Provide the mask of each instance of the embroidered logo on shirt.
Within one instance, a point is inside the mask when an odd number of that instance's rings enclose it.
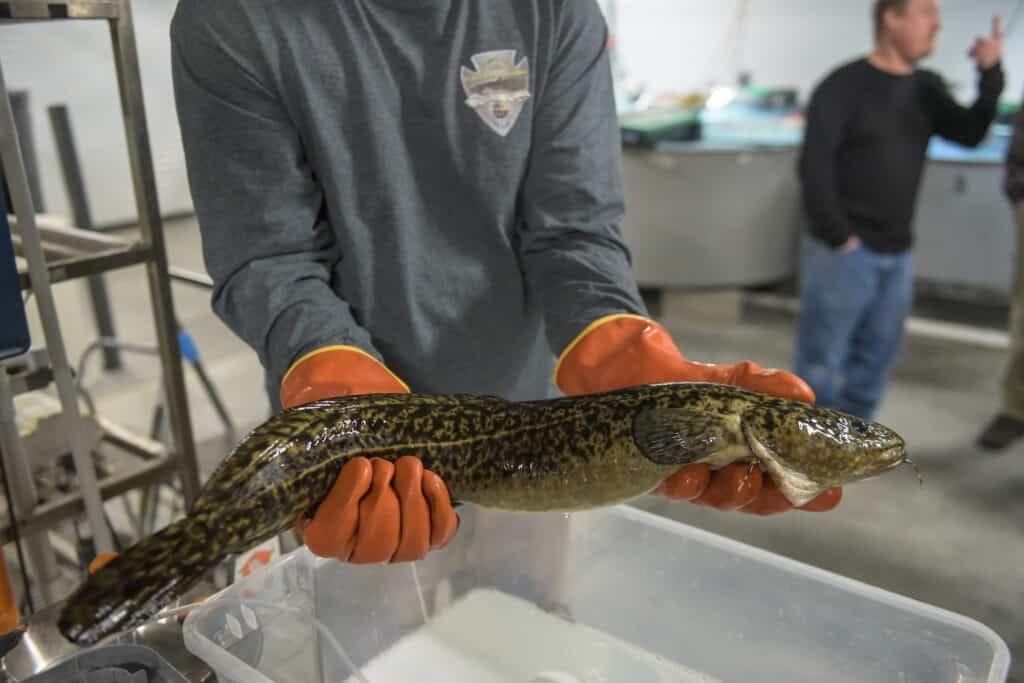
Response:
[[[515,125],[530,94],[529,89],[529,67],[527,57],[515,63],[516,50],[501,50],[476,54],[470,57],[475,69],[461,67],[461,80],[467,97],[466,104],[473,109],[489,127],[502,137],[506,136]]]

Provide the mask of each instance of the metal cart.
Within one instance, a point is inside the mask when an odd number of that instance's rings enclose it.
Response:
[[[30,537],[60,521],[86,514],[98,553],[114,550],[113,538],[103,513],[103,502],[131,490],[179,476],[186,506],[191,505],[199,490],[198,468],[189,413],[151,150],[146,121],[130,0],[0,0],[0,31],[9,30],[6,25],[32,21],[79,20],[105,21],[109,25],[140,230],[139,240],[129,241],[62,224],[36,212],[2,71],[0,64],[0,157],[15,212],[11,219],[16,251],[28,264],[19,274],[21,289],[31,292],[37,304],[45,338],[45,351],[39,349],[22,358],[17,373],[0,365],[0,408],[11,405],[13,395],[54,384],[58,391],[65,431],[69,437],[79,489],[38,506],[26,461],[18,453],[16,429],[12,436],[9,425],[0,424],[0,435],[4,436],[3,461],[14,492],[14,520],[0,531],[0,541],[5,543],[19,534]],[[103,441],[140,457],[139,468],[105,477],[96,477],[52,293],[53,284],[134,265],[146,266],[170,427],[170,445],[165,445],[94,416],[100,425]]]

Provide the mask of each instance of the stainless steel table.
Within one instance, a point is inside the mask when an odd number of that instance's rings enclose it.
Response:
[[[806,225],[796,173],[799,138],[767,145],[737,142],[667,143],[653,149],[625,148],[623,157],[628,210],[623,230],[634,257],[635,276],[642,287],[657,289],[696,289],[751,287],[785,281],[798,272],[798,237]],[[919,282],[945,290],[1004,299],[1008,293],[1017,235],[1008,201],[1002,194],[1003,161],[1008,131],[998,128],[980,149],[968,150],[936,139],[932,144],[916,211],[916,266]]]

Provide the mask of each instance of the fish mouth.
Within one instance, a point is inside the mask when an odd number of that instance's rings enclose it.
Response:
[[[898,443],[883,450],[882,457],[882,462],[890,463],[893,467],[909,463],[904,444]]]

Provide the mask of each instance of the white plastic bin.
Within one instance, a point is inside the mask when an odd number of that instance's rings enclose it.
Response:
[[[997,682],[1006,680],[1010,659],[1006,645],[995,633],[975,621],[629,507],[571,515],[524,515],[461,509],[463,524],[452,546],[415,565],[359,567],[316,559],[303,548],[220,593],[190,613],[183,627],[186,647],[216,670],[220,683],[416,682],[653,683],[706,681],[954,683]]]

